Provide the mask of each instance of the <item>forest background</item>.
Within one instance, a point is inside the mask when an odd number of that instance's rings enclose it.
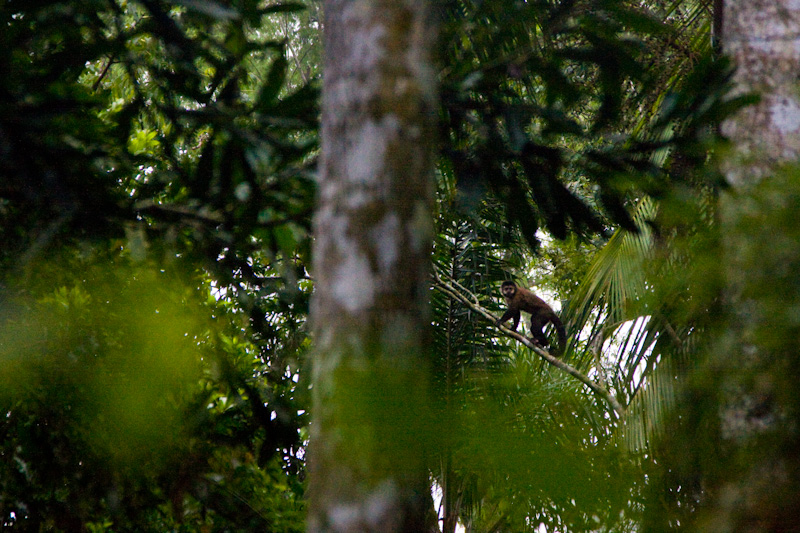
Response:
[[[798,525],[798,288],[800,186],[790,150],[759,166],[757,150],[740,159],[736,115],[774,85],[743,87],[727,57],[724,27],[746,32],[745,2],[723,1],[633,1],[440,0],[430,4],[438,28],[435,48],[437,133],[432,138],[435,195],[429,284],[424,287],[431,324],[424,362],[425,412],[407,409],[390,418],[380,404],[393,391],[364,388],[343,397],[342,436],[352,422],[368,418],[379,433],[353,441],[391,464],[397,449],[412,440],[427,492],[421,514],[429,531],[790,531]],[[349,509],[346,503],[307,499],[318,473],[309,480],[307,454],[318,386],[308,314],[317,279],[312,263],[312,220],[317,204],[323,16],[321,2],[155,0],[7,1],[0,10],[0,365],[0,521],[10,531],[287,531],[345,530],[351,517],[315,508]],[[559,309],[571,341],[558,360],[491,323],[502,311],[498,288],[505,278],[533,288]],[[405,505],[379,470],[365,472],[370,487],[384,487],[372,510]],[[760,14],[782,16],[788,33],[797,34],[798,8],[789,0],[762,6]],[[791,92],[783,101],[784,122],[800,124]],[[358,527],[370,531],[370,515]]]

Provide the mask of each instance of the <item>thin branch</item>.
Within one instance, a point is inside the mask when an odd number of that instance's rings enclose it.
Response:
[[[168,204],[161,204],[149,199],[137,202],[134,207],[137,211],[144,212],[165,214],[182,218],[188,218],[196,220],[206,224],[220,224],[225,221],[223,215],[217,212],[178,205]]]
[[[102,81],[105,77],[109,71],[111,67],[115,62],[116,54],[109,57],[107,62],[103,70],[97,79],[94,83],[92,87],[92,91],[95,92],[97,91]]]
[[[606,401],[619,418],[625,414],[625,409],[611,392],[588,377],[570,365],[552,355],[546,350],[535,344],[529,339],[519,333],[500,324],[497,328],[505,335],[514,339],[528,347],[547,362],[572,376],[588,387],[596,394]],[[444,294],[459,301],[494,324],[498,320],[495,316],[479,304],[476,296],[465,289],[453,280],[446,282],[436,273],[434,273],[434,286]],[[472,301],[465,295],[466,293],[472,297]]]
[[[133,207],[140,212],[173,217],[179,219],[191,219],[207,225],[215,226],[227,222],[224,214],[217,211],[210,211],[201,207],[198,208],[173,204],[161,204],[149,199],[138,201]],[[262,222],[257,222],[255,225],[259,228],[273,228],[291,222],[300,222],[306,218],[309,214],[306,210],[296,214],[279,219]]]

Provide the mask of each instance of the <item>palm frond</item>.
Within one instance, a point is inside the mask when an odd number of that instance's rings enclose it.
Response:
[[[591,341],[599,334],[605,338],[620,325],[643,314],[638,305],[642,300],[647,288],[643,265],[651,254],[653,243],[653,236],[647,222],[653,219],[657,209],[654,200],[645,197],[639,203],[634,213],[634,219],[640,231],[636,233],[620,230],[615,233],[603,249],[598,253],[583,282],[579,287],[569,306],[567,318],[571,328],[586,340]],[[596,320],[599,314],[603,320]]]
[[[596,365],[597,379],[609,382],[609,386],[628,408],[623,423],[625,444],[631,449],[645,449],[651,438],[658,434],[660,423],[675,400],[674,384],[681,358],[676,356],[687,352],[686,328],[677,331],[652,303],[652,283],[648,281],[649,266],[655,249],[654,235],[647,223],[656,216],[657,205],[652,199],[644,198],[639,202],[633,217],[641,231],[635,234],[620,229],[598,255],[577,292],[567,318],[573,331],[579,332],[574,341],[574,366],[585,368],[592,364]]]

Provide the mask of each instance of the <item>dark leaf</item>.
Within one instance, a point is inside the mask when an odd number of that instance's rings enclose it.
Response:
[[[285,52],[282,48],[280,53],[273,62],[267,75],[264,83],[256,100],[256,109],[263,111],[272,107],[285,81],[288,63],[285,56]]]

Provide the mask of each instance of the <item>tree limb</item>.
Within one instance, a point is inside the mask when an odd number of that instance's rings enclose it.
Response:
[[[503,334],[516,340],[528,347],[548,363],[558,368],[572,376],[588,387],[596,394],[606,401],[618,417],[622,417],[626,410],[610,391],[562,360],[556,357],[521,334],[502,325],[497,327]],[[444,281],[438,273],[434,273],[434,286],[444,294],[459,301],[494,324],[498,319],[478,303],[477,297],[454,280]],[[469,294],[472,299],[464,295]]]

